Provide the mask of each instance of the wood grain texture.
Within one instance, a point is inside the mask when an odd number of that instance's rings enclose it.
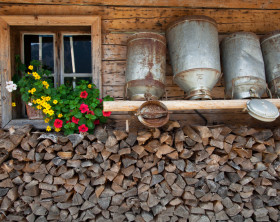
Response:
[[[138,1],[140,0],[117,0],[119,1],[111,0],[1,0],[0,3],[26,4],[34,4],[53,5],[51,4],[60,5],[83,5],[87,6],[92,5],[103,5],[110,6],[108,5],[121,6],[140,6],[163,7],[187,7],[194,8],[198,7],[209,8],[243,8],[266,9],[280,9],[280,2],[277,0],[259,0],[255,1],[245,0],[194,0],[144,0]]]
[[[168,101],[166,101],[162,100],[161,102],[166,106],[168,110],[172,111],[176,110],[180,110],[209,109],[215,110],[216,109],[241,109],[241,110],[247,107],[247,102],[250,100],[245,99],[243,100],[197,100],[199,101],[191,100]],[[145,102],[143,101],[103,101],[104,111],[137,111],[137,109]],[[280,108],[280,99],[266,99],[269,101],[274,104],[277,108]]]
[[[128,32],[150,30],[164,32],[168,25],[182,16],[189,15],[204,15],[209,16],[216,20],[218,24],[218,29],[220,33],[230,33],[238,31],[251,31],[257,33],[266,33],[279,28],[279,23],[280,19],[279,10],[259,10],[237,9],[217,9],[185,8],[171,7],[167,8],[157,7],[129,7],[97,6],[65,5],[43,5],[23,4],[25,5],[2,4],[0,10],[0,15],[74,15],[97,15],[102,16],[102,31],[105,33],[111,31],[124,32]],[[78,21],[77,24],[82,24],[84,21]]]
[[[53,15],[49,16],[45,15],[1,15],[1,18],[5,21],[11,26],[91,26],[95,21],[96,17],[90,16],[81,16],[75,15],[77,16],[59,15],[61,16]]]
[[[2,117],[2,126],[5,126],[12,118],[12,97],[11,93],[6,90],[6,81],[10,81],[11,79],[11,66],[10,45],[10,28],[9,26],[4,20],[0,19],[0,58],[1,64],[0,68],[1,78],[1,85]]]
[[[93,81],[100,91],[100,95],[102,95],[102,82],[101,67],[102,69],[101,60],[101,18],[99,17],[95,17],[94,21],[91,25],[91,39],[92,45],[91,43],[92,55],[92,71]]]

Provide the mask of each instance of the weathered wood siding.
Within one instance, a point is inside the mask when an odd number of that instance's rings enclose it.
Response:
[[[108,94],[118,99],[122,99],[125,79],[126,51],[126,42],[128,37],[135,32],[144,31],[158,31],[164,34],[167,26],[172,22],[185,15],[204,15],[209,16],[217,21],[219,33],[223,36],[238,31],[250,31],[260,35],[267,33],[274,30],[280,29],[280,2],[276,0],[269,1],[265,0],[254,1],[242,0],[219,1],[215,0],[205,1],[200,0],[198,1],[193,0],[181,1],[177,0],[155,1],[130,1],[126,0],[116,1],[107,0],[103,1],[91,0],[50,0],[46,1],[24,0],[15,0],[11,1],[3,0],[0,3],[0,15],[99,15],[103,18],[101,23],[102,31],[102,76],[103,96]],[[168,56],[167,57],[167,93],[168,99],[183,99],[184,93],[178,86],[173,83],[172,76],[172,72]],[[212,91],[213,99],[224,99],[224,88],[221,80]],[[230,117],[225,112],[226,118],[232,118],[232,113]],[[121,118],[118,114],[115,118]],[[211,113],[209,110],[204,113]]]

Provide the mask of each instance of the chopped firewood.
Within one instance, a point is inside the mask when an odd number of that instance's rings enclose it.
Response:
[[[190,138],[191,139],[199,143],[202,143],[202,139],[201,138],[191,127],[187,125],[187,127],[186,125],[183,129],[184,134]]]

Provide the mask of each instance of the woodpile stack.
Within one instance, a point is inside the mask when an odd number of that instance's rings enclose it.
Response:
[[[280,171],[280,129],[256,129],[244,127],[235,127],[219,126],[215,127],[197,126],[186,126],[182,128],[177,122],[171,122],[162,129],[136,131],[132,129],[129,133],[119,130],[106,130],[100,127],[96,129],[94,135],[72,135],[68,137],[64,137],[57,134],[42,134],[38,132],[31,132],[31,127],[27,126],[20,129],[0,132],[1,163],[0,180],[0,216],[2,221],[99,221],[137,221],[141,222],[158,221],[189,221],[193,222],[222,221],[279,221],[280,197],[280,183],[279,179]]]

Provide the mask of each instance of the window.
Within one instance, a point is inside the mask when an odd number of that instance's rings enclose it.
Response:
[[[21,48],[21,57],[27,65],[32,59],[37,59],[41,60],[44,66],[52,70],[55,84],[66,83],[73,85],[80,79],[86,79],[94,82],[99,89],[102,96],[101,79],[101,20],[99,16],[32,16],[2,15],[0,21],[0,72],[2,76],[2,83],[11,80],[13,69],[11,65],[17,48]],[[43,121],[35,122],[24,120],[13,120],[12,117],[11,94],[5,90],[5,84],[1,84],[2,118],[2,126],[7,128],[12,125],[16,126],[29,123],[34,125],[38,128],[42,125]],[[21,39],[15,40],[13,33],[13,28],[21,27],[22,31],[25,27],[33,27],[33,29],[22,33]],[[81,33],[77,32],[75,27],[82,28],[89,27],[89,33]],[[12,41],[21,42],[21,47],[11,45]],[[61,27],[62,31],[52,31],[52,27]],[[65,27],[72,28],[73,32],[65,32]],[[45,30],[45,33],[39,30]]]
[[[24,64],[28,65],[33,60],[39,60],[43,63],[43,68],[48,69],[52,71],[53,81],[55,85],[64,84],[75,87],[76,83],[80,80],[87,80],[91,83],[93,81],[92,76],[91,43],[91,37],[90,33],[86,34],[77,32],[73,34],[68,32],[67,34],[61,31],[45,33],[28,33],[24,31],[21,34],[22,47],[21,52],[21,58]],[[55,52],[61,52],[58,57],[55,56]]]

